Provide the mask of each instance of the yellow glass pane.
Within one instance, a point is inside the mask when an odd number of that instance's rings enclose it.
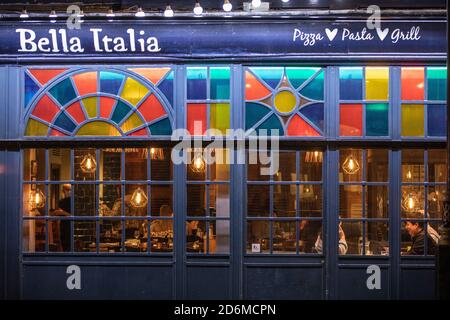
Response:
[[[29,119],[26,129],[25,136],[46,136],[48,132],[48,126],[44,124],[33,119]]]
[[[119,131],[113,126],[112,125],[105,122],[99,121],[94,121],[86,124],[82,126],[76,134],[78,136],[119,136],[121,135]]]
[[[210,107],[210,128],[213,129],[219,130],[223,133],[221,134],[226,134],[226,129],[230,129],[230,104],[225,103],[223,104],[211,104]]]
[[[402,136],[424,136],[424,106],[420,104],[402,104],[402,128],[401,132]]]
[[[97,97],[90,97],[82,100],[84,107],[87,113],[89,118],[93,118],[97,117]]]
[[[137,113],[133,113],[121,126],[121,128],[123,132],[127,132],[133,129],[142,125],[143,123],[143,122],[139,116],[138,117]]]
[[[297,102],[295,95],[291,92],[286,90],[283,90],[276,94],[274,100],[274,104],[276,109],[282,113],[288,113],[292,111],[295,107]]]
[[[366,97],[367,100],[388,100],[389,84],[389,67],[366,67],[365,72]]]
[[[146,87],[134,79],[132,78],[127,78],[124,87],[122,91],[121,97],[129,102],[133,105],[136,106],[136,105],[149,91]]]

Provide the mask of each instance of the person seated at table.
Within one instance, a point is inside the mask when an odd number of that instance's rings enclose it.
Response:
[[[150,227],[150,231],[151,233],[158,232],[172,232],[173,230],[173,220],[171,219],[169,220],[156,220],[152,221]],[[163,217],[172,217],[173,213],[171,207],[168,205],[162,205],[160,208],[160,216]]]
[[[345,238],[345,234],[342,228],[340,222],[339,227],[339,235],[338,254],[340,255],[344,255],[346,254],[348,250],[348,246]],[[317,237],[317,239],[315,243],[315,249],[318,253],[322,255],[323,251],[322,228],[321,228]]]
[[[70,216],[71,212],[71,184],[63,184],[62,189],[64,197],[58,201],[58,208],[52,213],[56,216],[60,216],[64,217],[66,216]],[[70,249],[71,233],[71,229],[70,220],[59,220],[59,234],[61,249],[61,251],[69,251]]]
[[[408,221],[405,222],[405,228],[412,240],[412,244],[409,250],[404,255],[423,255],[425,250],[425,237],[427,237],[427,253],[433,256],[436,252],[437,244],[433,238],[428,232],[425,234],[424,226],[424,222],[417,220],[423,219],[423,215],[417,212],[414,212],[407,215]]]

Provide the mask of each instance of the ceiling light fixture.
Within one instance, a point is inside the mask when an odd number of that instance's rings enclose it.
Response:
[[[199,1],[196,1],[195,6],[193,10],[194,14],[197,15],[201,15],[203,13],[203,9],[200,4]]]
[[[111,8],[107,11],[109,12],[105,15],[110,18],[116,17],[115,16],[115,14],[112,8]]]
[[[173,17],[174,15],[173,9],[172,11],[170,4],[169,6],[169,3],[166,7],[166,8],[164,12],[164,16],[167,17]]]
[[[20,15],[21,20],[22,19],[29,18],[29,16],[26,9],[23,9]]]
[[[224,0],[223,9],[226,12],[230,12],[232,9],[232,5],[229,0]]]
[[[135,15],[137,17],[145,17],[145,13],[141,7],[139,7]]]
[[[251,3],[253,8],[257,8],[261,6],[261,0],[252,0],[252,1]]]

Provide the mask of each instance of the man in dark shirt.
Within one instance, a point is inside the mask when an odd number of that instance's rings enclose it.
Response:
[[[58,202],[58,210],[55,211],[55,215],[60,216],[70,216],[71,212],[71,184],[63,184],[63,193],[65,197]],[[60,220],[60,239],[61,243],[62,251],[70,251],[70,243],[71,229],[70,220]]]
[[[424,223],[421,221],[416,221],[419,219],[423,219],[423,216],[419,213],[413,213],[408,215],[409,221],[406,221],[405,228],[408,233],[411,237],[412,243],[410,250],[405,255],[423,255],[425,246],[425,237],[427,237],[427,255],[433,255],[436,253],[436,249],[437,245],[433,239],[429,234],[425,234],[424,227]]]

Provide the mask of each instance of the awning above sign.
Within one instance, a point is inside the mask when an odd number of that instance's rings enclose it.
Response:
[[[370,29],[365,21],[321,21],[275,22],[271,21],[243,22],[206,22],[196,23],[176,22],[168,23],[144,22],[139,23],[121,22],[110,23],[89,21],[80,24],[78,29],[69,29],[67,24],[47,24],[26,22],[0,25],[0,60],[12,60],[44,57],[65,58],[89,58],[93,57],[129,59],[135,56],[153,59],[234,59],[277,58],[294,59],[305,56],[314,59],[322,57],[382,57],[387,56],[403,58],[408,57],[445,58],[447,50],[446,21],[382,21],[380,28]],[[77,26],[72,23],[69,27]]]

